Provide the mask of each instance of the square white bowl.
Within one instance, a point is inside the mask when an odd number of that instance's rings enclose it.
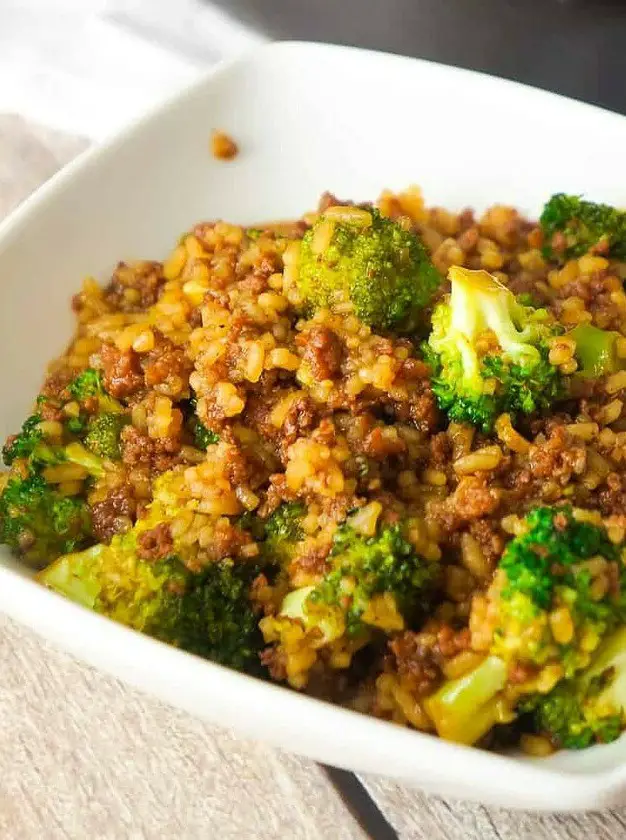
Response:
[[[163,258],[182,232],[199,219],[221,218],[241,222],[300,216],[326,188],[344,198],[375,198],[383,188],[421,184],[429,202],[457,209],[505,202],[535,214],[552,191],[577,192],[622,206],[626,193],[619,179],[626,140],[626,119],[592,107],[495,78],[415,60],[345,48],[299,43],[269,45],[217,70],[112,141],[80,158],[34,195],[0,227],[0,391],[3,395],[0,428],[2,437],[19,427],[39,386],[46,362],[63,349],[73,329],[69,300],[86,274],[105,279],[120,258]],[[548,759],[496,755],[456,745],[325,703],[229,670],[144,637],[77,606],[34,583],[29,573],[4,552],[0,553],[0,609],[82,659],[200,717],[277,746],[356,771],[387,774],[432,792],[502,805],[547,810],[579,810],[626,803],[626,739],[576,754],[562,752]],[[211,129],[220,127],[235,136],[242,153],[231,163],[217,162],[208,153]]]

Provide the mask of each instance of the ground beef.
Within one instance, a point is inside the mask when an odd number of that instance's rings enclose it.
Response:
[[[603,329],[622,330],[624,321],[624,311],[614,297],[620,294],[622,287],[622,281],[612,273],[609,268],[579,278],[559,289],[558,293],[562,300],[556,302],[557,312],[563,312],[563,304],[566,299],[573,297],[581,299],[587,311],[593,314],[593,323]]]
[[[572,475],[579,475],[584,471],[586,463],[586,451],[584,445],[574,442],[563,425],[556,425],[550,429],[548,438],[545,442],[532,446],[529,452],[529,469],[534,479],[550,479],[564,487],[569,482]]]
[[[121,351],[113,345],[104,344],[101,351],[101,360],[103,368],[103,376],[104,386],[108,393],[118,399],[129,397],[141,390],[144,385],[144,379],[140,364],[139,356],[132,349]]]
[[[398,455],[405,452],[407,447],[405,442],[399,435],[395,434],[385,433],[385,427],[378,426],[370,431],[363,442],[363,451],[367,456],[377,460],[383,460],[388,457]]]
[[[527,663],[514,662],[510,667],[508,673],[508,679],[513,685],[527,683],[537,672],[538,669]]]
[[[174,399],[179,399],[189,395],[189,376],[193,369],[193,363],[186,354],[184,349],[176,346],[159,332],[155,332],[156,340],[154,349],[141,358],[146,387],[151,388]]]
[[[217,562],[228,557],[235,558],[239,557],[243,548],[252,544],[252,539],[249,533],[240,529],[225,518],[221,518],[216,522],[213,533],[207,544],[203,546],[203,558],[205,562]]]
[[[95,535],[100,542],[108,543],[115,534],[124,532],[132,526],[135,517],[137,505],[129,486],[124,485],[110,492],[104,501],[96,503],[92,506],[92,526]]]
[[[266,481],[268,476],[268,471],[264,464],[263,460],[255,456],[255,452],[251,449],[244,452],[242,448],[233,443],[229,446],[227,458],[227,473],[229,480],[234,487],[246,487],[255,488]]]
[[[430,446],[431,462],[436,468],[441,468],[447,465],[452,455],[453,448],[450,438],[446,432],[442,432],[434,435],[430,440],[429,446]]]
[[[122,311],[137,311],[145,309],[153,305],[157,300],[165,280],[161,263],[145,261],[131,265],[119,263],[113,274],[109,285],[105,293],[105,299],[113,307]]]
[[[406,631],[394,639],[389,644],[389,649],[392,655],[391,670],[395,670],[415,697],[420,697],[431,693],[441,677],[440,658],[436,649],[436,638],[431,634]]]
[[[178,463],[181,444],[179,439],[171,438],[163,438],[153,439],[141,432],[135,426],[127,425],[121,432],[120,439],[123,462],[130,467],[139,466],[148,467],[152,473],[160,473],[170,469]]]
[[[303,359],[308,366],[314,378],[318,381],[333,379],[339,373],[344,353],[344,347],[338,336],[331,329],[324,327],[314,327],[299,336],[298,342],[303,348]]]
[[[464,230],[457,240],[459,247],[466,252],[471,252],[477,245],[480,235],[479,229],[474,224]]]
[[[295,493],[288,488],[284,473],[274,473],[269,478],[269,485],[265,495],[265,499],[258,509],[258,515],[264,518],[272,514],[279,506],[283,502],[290,502],[296,499]]]
[[[297,438],[309,434],[315,426],[317,415],[315,408],[311,400],[306,396],[302,396],[291,405],[284,421],[281,433],[283,449],[294,443]]]
[[[151,561],[163,559],[169,556],[173,553],[174,544],[169,524],[165,523],[161,523],[151,529],[143,532],[138,537],[137,553],[139,557],[145,560]]]
[[[43,386],[40,392],[41,396],[49,398],[54,400],[60,397],[65,391],[68,385],[76,375],[76,371],[68,368],[64,368],[51,374],[46,378]]]
[[[434,647],[435,652],[441,660],[449,659],[462,652],[468,650],[471,646],[471,635],[468,627],[457,631],[450,625],[445,623],[440,626],[437,632],[436,637],[437,641]]]
[[[600,489],[597,497],[599,506],[601,511],[604,516],[618,515],[626,512],[626,487],[623,479],[618,473],[611,473],[606,477],[605,486]]]
[[[461,479],[454,493],[442,502],[432,502],[428,507],[428,515],[433,517],[441,526],[444,536],[448,538],[461,528],[464,523],[493,514],[499,508],[502,498],[502,491],[496,487],[491,487],[488,483],[487,478],[479,476],[468,476]]]
[[[280,648],[274,647],[268,647],[260,653],[260,662],[267,668],[270,675],[275,681],[281,682],[285,681],[287,677],[286,656],[284,652]]]
[[[309,575],[323,575],[327,570],[327,559],[332,547],[331,541],[317,544],[312,547],[307,549],[290,564],[290,575],[293,576],[299,572]]]
[[[440,413],[433,393],[429,382],[424,382],[422,389],[415,394],[411,399],[409,405],[408,416],[418,429],[426,433],[430,433],[435,430],[440,421]]]
[[[58,422],[63,420],[65,416],[62,410],[56,402],[49,400],[41,402],[38,408],[38,412],[43,420],[48,421],[54,421]]]
[[[504,549],[505,541],[498,521],[494,521],[486,519],[479,519],[470,523],[469,528],[469,532],[478,543],[487,561],[491,566],[495,566]]]

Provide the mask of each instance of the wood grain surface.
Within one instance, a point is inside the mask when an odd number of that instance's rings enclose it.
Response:
[[[382,840],[383,832],[367,834],[356,821],[322,768],[313,762],[287,755],[202,723],[81,664],[7,618],[0,615],[0,840],[199,840],[271,840],[364,840],[368,836]],[[428,797],[387,779],[367,776],[361,781],[401,840],[617,840],[626,836],[626,810],[583,815],[535,815]],[[36,127],[13,115],[0,115],[0,218],[59,167],[85,147],[86,141]]]
[[[148,840],[191,840],[195,838],[223,838],[227,840],[268,840],[281,837],[302,840],[363,840],[366,836],[351,816],[320,766],[238,738],[225,731],[211,727],[122,685],[52,648],[32,633],[0,615],[0,837],[4,840],[120,840],[139,837]]]
[[[445,801],[437,797],[429,797],[386,778],[363,776],[361,781],[402,840],[619,840],[626,837],[626,809],[585,814],[566,815],[552,814],[545,815],[487,807],[473,803]]]

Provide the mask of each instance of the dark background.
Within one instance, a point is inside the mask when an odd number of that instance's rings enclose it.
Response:
[[[317,40],[353,45],[419,57],[479,70],[514,79],[626,113],[626,0],[212,0],[231,14],[273,39]]]

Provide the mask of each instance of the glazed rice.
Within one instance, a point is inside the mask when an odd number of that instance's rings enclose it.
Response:
[[[489,615],[478,608],[508,539],[520,532],[523,513],[539,503],[569,502],[607,525],[612,540],[619,542],[626,532],[626,370],[605,377],[548,417],[533,417],[514,428],[508,414],[500,415],[490,436],[456,423],[445,424],[430,389],[430,371],[409,339],[377,335],[346,307],[341,312],[319,311],[307,319],[297,313],[300,302],[295,283],[299,240],[316,217],[315,211],[295,222],[246,228],[220,221],[200,223],[183,236],[164,262],[119,263],[106,287],[89,277],[73,301],[77,331],[66,353],[52,363],[42,394],[58,396],[78,371],[91,367],[102,371],[107,389],[130,407],[131,424],[122,433],[122,460],[87,488],[85,469],[69,463],[47,468],[45,478],[68,496],[86,494],[100,539],[129,528],[150,502],[156,476],[178,467],[176,494],[195,503],[170,525],[175,536],[200,547],[207,562],[229,556],[253,559],[260,551],[252,536],[237,532],[230,519],[252,511],[265,518],[284,501],[300,500],[306,504],[304,548],[289,565],[289,589],[316,584],[324,572],[334,530],[356,508],[362,534],[374,533],[378,521],[410,520],[409,538],[419,555],[443,568],[443,594],[431,616],[418,631],[405,629],[391,609],[378,620],[388,639],[357,666],[349,641],[326,650],[300,623],[275,616],[283,593],[259,579],[253,593],[268,646],[262,657],[272,679],[424,731],[433,728],[419,700],[443,675],[454,678],[472,669],[483,654],[482,638],[489,639]],[[381,212],[418,232],[443,277],[451,265],[488,270],[517,294],[530,294],[567,328],[587,322],[626,334],[626,264],[591,254],[557,267],[543,259],[540,229],[511,207],[496,205],[481,215],[426,206],[418,187],[398,194],[384,192],[377,203]],[[206,452],[196,447],[185,431],[183,404],[195,394],[199,419],[221,439]],[[566,374],[575,371],[575,344],[566,337],[557,337],[550,348],[550,361]],[[572,619],[565,613],[550,616],[553,638],[567,641]],[[327,193],[319,208],[346,212],[342,203]],[[59,417],[49,417],[46,435],[61,434]],[[229,152],[221,138],[213,139],[215,154]],[[618,341],[618,354],[626,359],[626,337]],[[531,738],[528,747],[539,753],[545,745]],[[596,569],[597,587],[602,587],[604,569]],[[66,417],[79,407],[69,402],[64,409]],[[472,599],[476,600],[471,627],[468,622]],[[271,644],[281,636],[281,651]]]

